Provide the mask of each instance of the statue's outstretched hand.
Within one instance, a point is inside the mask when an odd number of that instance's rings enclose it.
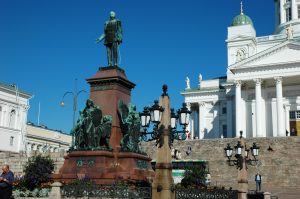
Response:
[[[105,37],[105,34],[103,34],[98,38],[96,39],[96,43],[98,43],[102,41]]]
[[[96,41],[96,43],[100,43],[101,42],[100,38],[97,38]]]

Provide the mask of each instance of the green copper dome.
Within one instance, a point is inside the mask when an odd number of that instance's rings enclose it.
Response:
[[[253,26],[253,22],[252,22],[251,18],[246,15],[242,13],[239,15],[238,15],[235,17],[234,18],[232,22],[231,26],[236,26],[245,25],[249,24]]]

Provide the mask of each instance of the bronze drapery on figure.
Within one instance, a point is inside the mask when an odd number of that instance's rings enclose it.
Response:
[[[72,132],[75,136],[75,148],[72,150],[92,150],[103,149],[103,147],[108,149],[110,148],[109,143],[111,128],[112,119],[110,115],[103,115],[101,109],[95,105],[92,100],[88,99],[86,103],[86,106],[83,111],[80,111],[80,117],[77,122],[76,126],[72,130]]]
[[[108,66],[118,66],[118,61],[119,57],[118,52],[119,45],[121,44],[122,40],[122,32],[121,21],[117,19],[116,20],[116,16],[115,12],[111,11],[110,14],[110,18],[109,20],[105,22],[104,28],[104,32],[97,40],[96,38],[96,43],[97,43],[101,42],[104,38],[104,46],[105,44],[107,50],[107,54]]]

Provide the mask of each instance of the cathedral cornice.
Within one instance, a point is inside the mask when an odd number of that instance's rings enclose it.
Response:
[[[300,61],[298,62],[292,62],[278,63],[263,65],[254,65],[250,67],[246,68],[248,67],[242,68],[237,68],[231,70],[234,71],[235,74],[242,73],[254,72],[269,71],[284,69],[287,69],[296,68],[300,67]]]
[[[194,89],[182,91],[181,94],[186,95],[198,93],[218,93],[224,91],[225,91],[225,89],[221,89],[217,87],[213,87],[215,88],[198,89]]]
[[[236,42],[247,41],[252,40],[252,42],[256,43],[256,39],[255,37],[245,36],[240,35],[233,37],[226,40],[226,42],[230,43],[229,42],[233,43]]]

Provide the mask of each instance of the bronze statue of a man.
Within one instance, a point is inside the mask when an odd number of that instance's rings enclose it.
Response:
[[[96,40],[96,44],[97,43],[101,42],[104,38],[104,46],[105,44],[107,50],[107,54],[108,66],[117,66],[118,64],[118,48],[120,44],[122,41],[122,32],[121,21],[117,19],[116,20],[116,16],[115,12],[111,11],[110,14],[110,18],[109,20],[105,22],[104,29],[104,33]]]

